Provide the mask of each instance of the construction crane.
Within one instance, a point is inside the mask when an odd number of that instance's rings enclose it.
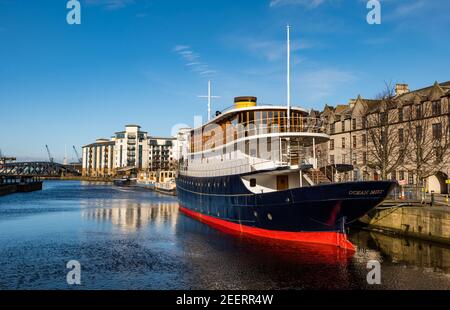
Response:
[[[50,152],[50,150],[48,146],[49,145],[46,145],[46,149],[48,154],[49,160],[52,164],[54,162],[54,158],[52,156]]]
[[[82,160],[79,155],[75,146],[73,146],[73,149],[75,153],[76,157],[76,158],[80,164],[82,161]]]

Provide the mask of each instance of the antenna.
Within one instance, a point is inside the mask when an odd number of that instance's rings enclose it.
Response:
[[[291,102],[291,95],[290,82],[291,84],[290,75],[290,30],[291,26],[287,24],[287,127],[289,131],[290,126],[290,122]]]
[[[211,93],[211,82],[209,79],[208,84],[208,95],[206,96],[197,96],[200,98],[207,98],[208,100],[208,121],[212,120],[211,119],[211,99],[216,98],[221,98],[218,96],[212,96]]]

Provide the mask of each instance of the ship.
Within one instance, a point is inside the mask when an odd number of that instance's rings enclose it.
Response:
[[[303,108],[291,105],[290,68],[290,25],[287,29],[287,105],[258,104],[257,97],[249,96],[235,97],[233,106],[211,117],[211,85],[208,83],[208,122],[186,132],[183,141],[188,141],[185,154],[180,158],[176,188],[181,212],[217,228],[252,237],[322,245],[354,251],[356,247],[348,240],[346,232],[348,226],[382,203],[396,184],[396,181],[363,181],[332,183],[318,164],[319,146],[330,140],[323,122]]]
[[[299,107],[273,106],[269,105],[257,106],[257,97],[237,97],[233,108],[218,114],[215,118],[203,125],[189,132],[189,153],[180,162],[179,174],[176,180],[176,186],[181,212],[210,225],[253,236],[289,241],[330,245],[353,250],[354,246],[348,241],[346,234],[347,225],[357,220],[382,203],[396,183],[392,181],[365,181],[332,183],[317,165],[316,147],[330,139],[320,119],[310,117],[308,111]]]

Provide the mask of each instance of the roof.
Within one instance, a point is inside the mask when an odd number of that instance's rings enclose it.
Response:
[[[174,137],[154,137],[152,136],[147,138],[150,140],[175,140],[178,138]]]
[[[113,141],[106,141],[102,142],[95,142],[84,146],[81,148],[89,147],[102,146],[109,145],[113,145],[116,143]]]
[[[443,96],[450,96],[450,81],[447,82],[441,83],[436,82],[430,86],[395,96],[391,99],[386,100],[380,99],[368,99],[358,96],[357,99],[351,99],[349,105],[338,105],[334,108],[326,105],[323,111],[329,110],[330,111],[334,111],[334,114],[342,116],[347,116],[352,113],[355,103],[361,102],[366,106],[368,114],[378,111],[383,105],[383,103],[387,103],[387,108],[394,108],[400,105],[408,105],[414,103],[419,97],[421,102],[431,100],[433,100],[429,97],[434,97],[439,98]]]

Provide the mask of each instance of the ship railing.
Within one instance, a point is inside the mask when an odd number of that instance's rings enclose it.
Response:
[[[200,177],[212,177],[222,175],[232,175],[246,173],[261,169],[257,166],[262,166],[266,164],[270,163],[272,168],[283,166],[287,166],[289,164],[284,162],[276,161],[254,158],[247,158],[243,159],[230,161],[228,165],[226,162],[216,163],[206,164],[208,163],[191,164],[187,167],[185,166],[180,168],[180,171],[184,174],[189,176]]]
[[[224,124],[224,127],[217,125],[203,128],[201,140],[198,135],[194,135],[194,146],[197,152],[202,148],[214,148],[234,141],[241,138],[248,137],[271,134],[286,133],[309,133],[326,134],[326,127],[323,121],[319,118],[302,117],[302,118],[291,119],[291,125],[287,126],[287,117],[281,117],[273,119],[275,118],[256,119],[252,121],[243,122],[238,124]]]

